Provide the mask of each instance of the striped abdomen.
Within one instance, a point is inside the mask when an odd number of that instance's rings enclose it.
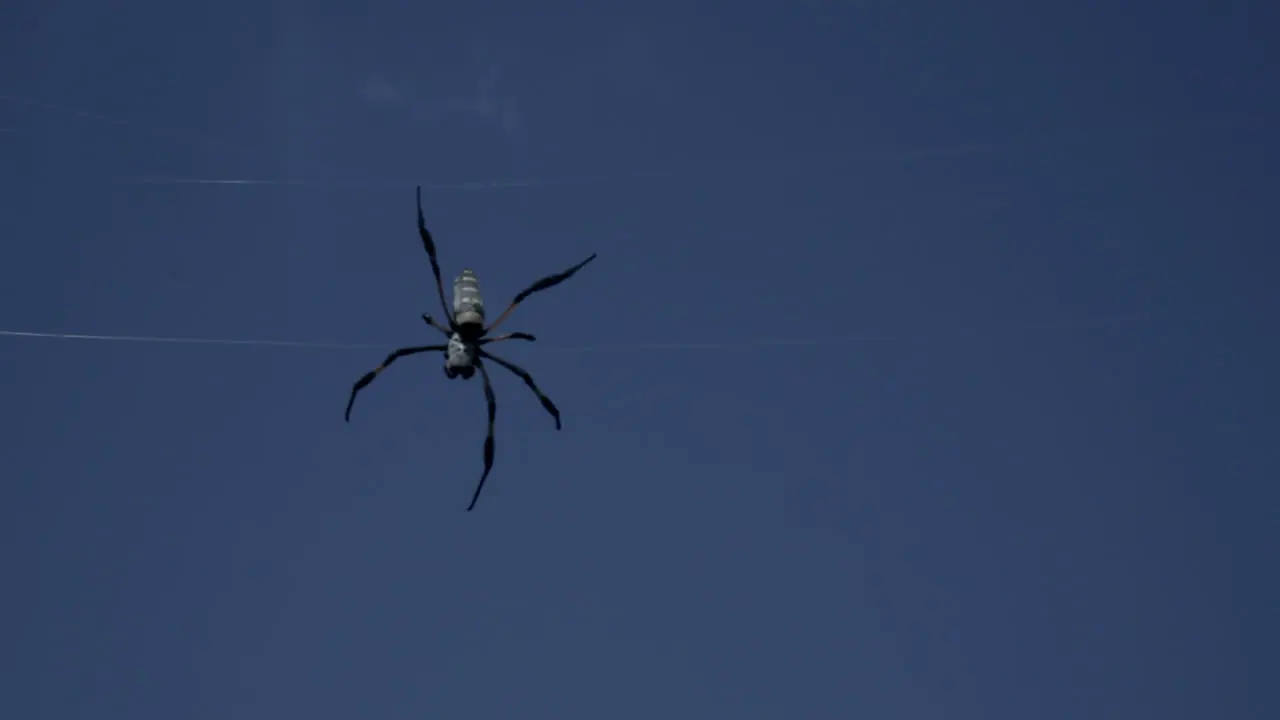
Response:
[[[485,321],[483,300],[476,275],[469,269],[464,269],[454,282],[453,309],[456,323],[461,326],[466,326],[470,325],[483,326]]]

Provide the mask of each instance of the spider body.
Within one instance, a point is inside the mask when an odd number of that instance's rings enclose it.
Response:
[[[424,322],[447,337],[447,343],[399,348],[389,354],[380,365],[360,378],[352,388],[345,415],[348,422],[357,393],[372,382],[378,374],[400,357],[427,352],[441,352],[444,357],[443,371],[448,379],[470,379],[478,371],[481,377],[488,411],[488,432],[484,445],[484,469],[467,510],[472,510],[491,471],[494,457],[494,426],[496,415],[496,400],[484,361],[492,361],[518,377],[534,392],[542,405],[554,418],[557,431],[561,428],[560,413],[552,401],[542,393],[529,373],[518,366],[494,355],[484,348],[489,344],[509,340],[535,341],[535,337],[527,333],[513,332],[497,336],[489,334],[528,296],[562,283],[596,258],[594,254],[563,272],[544,277],[516,295],[504,312],[491,324],[485,325],[484,301],[474,272],[466,268],[455,280],[452,314],[446,301],[434,241],[423,220],[420,186],[417,190],[418,205],[417,214],[419,235],[430,260],[439,299],[448,324],[442,325],[426,314],[421,315]]]

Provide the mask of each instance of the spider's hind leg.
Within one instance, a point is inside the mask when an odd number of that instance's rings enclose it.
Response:
[[[421,194],[421,186],[417,186],[417,223],[420,239],[428,255],[440,301],[446,318],[452,323],[452,316],[449,309],[449,305],[446,301],[440,268],[437,256],[437,252],[433,237],[426,226],[423,214]]]

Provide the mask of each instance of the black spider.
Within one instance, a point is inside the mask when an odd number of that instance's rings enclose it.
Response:
[[[563,272],[542,278],[517,294],[505,311],[488,327],[484,327],[484,310],[475,276],[468,268],[456,279],[454,287],[454,311],[452,315],[446,301],[434,242],[424,223],[421,200],[421,187],[417,187],[417,214],[419,235],[430,260],[438,293],[448,324],[447,329],[425,313],[421,316],[425,322],[450,338],[447,344],[405,347],[395,350],[377,367],[363,376],[353,385],[345,416],[348,423],[356,394],[392,363],[403,356],[435,351],[443,352],[445,359],[444,371],[447,377],[469,379],[478,368],[481,376],[488,409],[488,431],[484,446],[484,470],[467,511],[473,509],[492,467],[494,456],[494,427],[496,412],[496,401],[487,371],[482,359],[491,360],[518,376],[537,396],[542,405],[554,418],[557,431],[561,428],[560,413],[552,401],[540,391],[530,374],[523,369],[486,351],[483,347],[492,343],[512,339],[534,341],[535,337],[527,333],[515,332],[493,337],[488,336],[527,296],[560,284],[597,257],[595,253],[583,261]]]

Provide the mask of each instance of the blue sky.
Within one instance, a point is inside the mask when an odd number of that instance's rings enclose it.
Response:
[[[849,718],[902,719],[1268,717],[1275,711],[1277,492],[1275,312],[1277,57],[1267,46],[1278,12],[1262,3],[761,3],[184,3],[17,2],[0,12],[0,331],[373,344],[341,348],[177,344],[0,336],[3,392],[0,717],[13,718]],[[598,251],[599,259],[566,284],[528,300],[504,327],[540,336],[501,353],[529,369],[565,415],[559,434],[524,385],[497,369],[497,463],[475,513],[463,512],[480,470],[485,414],[480,382],[446,382],[435,356],[402,361],[362,393],[349,426],[341,418],[350,384],[394,347],[432,341],[418,315],[438,309],[412,214],[419,183],[447,277],[474,267],[493,307],[536,278]]]

